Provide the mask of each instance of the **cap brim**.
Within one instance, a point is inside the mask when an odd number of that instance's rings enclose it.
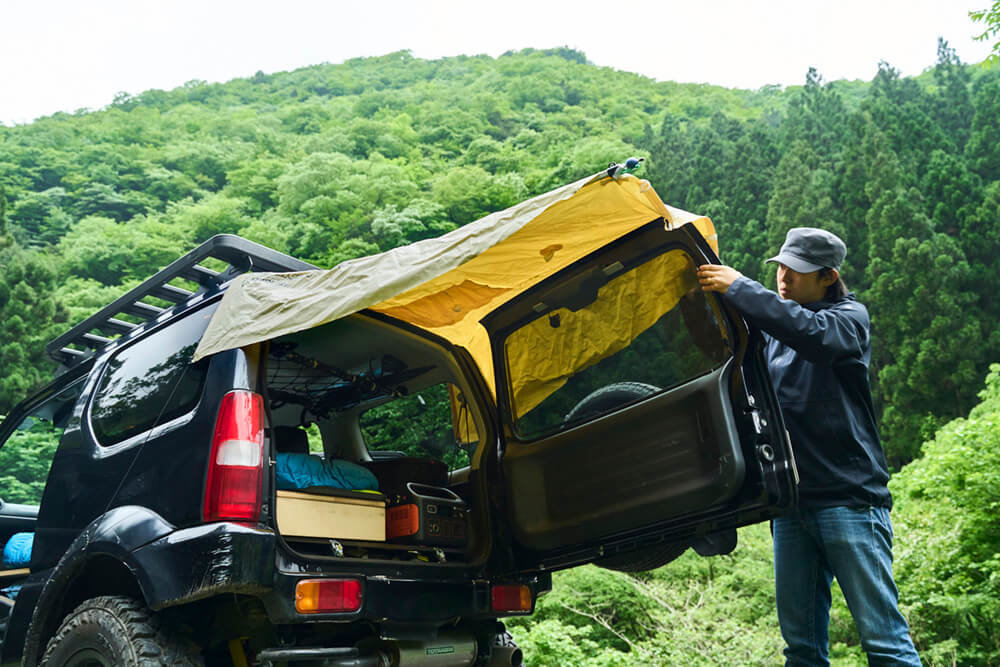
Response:
[[[774,262],[782,264],[799,273],[809,273],[823,269],[825,267],[804,260],[796,256],[786,253],[778,253],[780,254],[766,260],[766,263]]]

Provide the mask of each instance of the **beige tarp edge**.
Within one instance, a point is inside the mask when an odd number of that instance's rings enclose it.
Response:
[[[578,258],[661,215],[673,226],[694,222],[714,247],[714,231],[709,220],[664,205],[647,182],[628,175],[614,181],[601,172],[464,226],[445,235],[340,264],[330,270],[274,274],[248,274],[237,278],[227,291],[196,352],[196,360],[220,351],[240,347],[325,324],[363,309],[372,307],[434,332],[469,349],[492,385],[492,367],[484,331],[478,322],[484,314]]]
[[[229,287],[194,355],[194,362],[212,354],[304,330],[330,322],[378,303],[449,271],[511,235],[552,204],[570,197],[595,177],[587,177],[471,223],[438,237],[395,248],[379,254],[347,261],[327,270],[284,273],[257,273],[240,275]]]

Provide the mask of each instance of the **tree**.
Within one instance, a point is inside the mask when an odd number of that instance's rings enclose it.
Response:
[[[1000,180],[1000,151],[996,150],[1000,142],[1000,80],[993,78],[984,80],[977,85],[974,92],[973,103],[975,108],[970,137],[965,149],[965,156],[972,170],[979,174],[985,182]]]
[[[785,145],[788,146],[797,141],[806,141],[812,149],[823,157],[830,158],[840,151],[846,134],[846,111],[842,99],[830,83],[824,84],[822,77],[815,68],[810,68],[807,73],[805,85],[789,101],[787,118],[781,127]]]
[[[106,285],[115,285],[130,280],[144,279],[182,255],[194,245],[191,235],[183,226],[170,224],[155,218],[139,219],[126,223],[118,223],[108,218],[90,216],[80,221],[59,243],[58,248],[63,260],[63,269],[73,275],[94,279]]]
[[[56,274],[53,261],[39,252],[21,250],[17,245],[0,252],[0,369],[0,414],[5,414],[34,387],[52,376],[56,365],[45,356],[45,345],[68,327],[66,307],[54,298],[53,292],[56,284]]]
[[[4,188],[2,184],[0,184],[0,251],[2,251],[13,242],[7,234],[7,220],[6,216],[7,204],[6,196]]]
[[[984,31],[974,38],[979,41],[987,41],[996,37],[1000,32],[1000,0],[994,0],[994,3],[987,9],[969,12],[969,16],[975,22],[984,23]],[[1000,61],[1000,40],[993,45],[992,53],[989,59],[994,63]]]
[[[767,257],[777,254],[789,229],[796,227],[820,227],[843,237],[844,233],[839,216],[833,206],[833,174],[827,169],[821,167],[820,158],[805,141],[795,143],[783,157],[776,170],[771,198],[769,202],[766,222],[767,236],[767,251],[761,262]]]
[[[965,418],[955,419],[937,431],[922,447],[922,456],[894,476],[889,485],[896,501],[893,512],[897,538],[895,571],[900,587],[900,599],[922,657],[930,664],[996,665],[1000,659],[1000,535],[996,529],[996,513],[1000,503],[1000,364],[992,364],[985,388],[979,394],[980,401]]]
[[[973,109],[969,93],[970,75],[968,68],[963,66],[955,50],[949,47],[946,40],[939,38],[937,51],[938,59],[932,72],[936,87],[934,98],[933,114],[939,124],[950,136],[959,150],[963,149],[969,136],[969,127],[973,114]]]
[[[935,230],[956,237],[960,237],[969,217],[982,200],[982,186],[978,176],[968,171],[965,160],[937,149],[931,154],[927,170],[921,181],[920,191],[931,209],[927,212],[931,217]]]
[[[56,243],[69,229],[74,219],[66,209],[69,202],[68,194],[63,187],[54,187],[38,192],[28,192],[14,204],[10,220],[16,226],[15,235],[24,245],[35,247]]]
[[[880,397],[884,403],[882,426],[887,457],[897,466],[918,456],[920,445],[943,423],[966,412],[971,406],[987,353],[981,346],[983,328],[976,302],[976,295],[968,290],[969,267],[956,241],[944,234],[932,233],[924,237],[901,237],[896,239],[888,256],[872,255],[872,286],[867,295],[872,318],[873,353]],[[909,194],[899,193],[893,203],[882,210],[885,216],[919,218],[920,214],[909,201]],[[920,267],[919,271],[907,271],[905,267]]]

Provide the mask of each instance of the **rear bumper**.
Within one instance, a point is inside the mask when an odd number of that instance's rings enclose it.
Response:
[[[338,562],[335,567],[320,568],[314,563],[299,563],[277,557],[275,533],[230,523],[219,523],[178,530],[135,550],[132,554],[139,582],[150,608],[157,610],[228,593],[252,596],[262,601],[271,623],[278,625],[323,622],[349,623],[361,620],[379,624],[385,636],[399,638],[423,634],[460,619],[494,619],[502,615],[492,609],[491,591],[493,581],[469,578],[467,571],[452,569],[446,573],[435,573],[433,566],[414,569],[387,564]],[[295,588],[299,581],[324,577],[360,579],[362,586],[362,606],[356,612],[301,614],[295,610]],[[543,574],[515,582],[529,585],[532,600],[551,588],[551,577]]]
[[[133,556],[137,569],[136,573],[148,604],[154,610],[186,603],[224,593],[263,595],[272,590],[275,559],[275,535],[270,531],[245,527],[231,523],[219,523],[177,530],[134,551]]]
[[[314,573],[302,574],[278,573],[273,590],[262,598],[271,621],[280,624],[327,621],[349,622],[363,620],[379,624],[384,638],[404,639],[422,637],[425,631],[431,631],[460,619],[471,620],[484,620],[506,615],[528,615],[535,609],[519,614],[500,614],[493,610],[491,597],[492,583],[486,579],[437,580],[430,578],[396,578],[378,575],[341,574],[325,573],[321,575]],[[324,577],[361,579],[362,588],[362,605],[356,612],[299,614],[294,606],[296,584],[301,580]],[[551,589],[551,578],[545,575],[518,582],[528,585],[531,590],[532,606],[537,596]]]

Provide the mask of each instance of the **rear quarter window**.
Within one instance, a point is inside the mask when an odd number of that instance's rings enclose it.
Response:
[[[447,464],[450,470],[468,466],[470,462],[470,453],[475,450],[478,440],[468,409],[465,405],[460,391],[448,383],[441,383],[363,412],[360,417],[360,426],[369,451],[393,451],[409,456],[438,459]]]
[[[100,445],[110,446],[188,413],[195,408],[201,397],[210,359],[206,358],[192,365],[191,358],[217,304],[211,304],[120,350],[109,361],[95,395],[91,410],[91,423]]]

